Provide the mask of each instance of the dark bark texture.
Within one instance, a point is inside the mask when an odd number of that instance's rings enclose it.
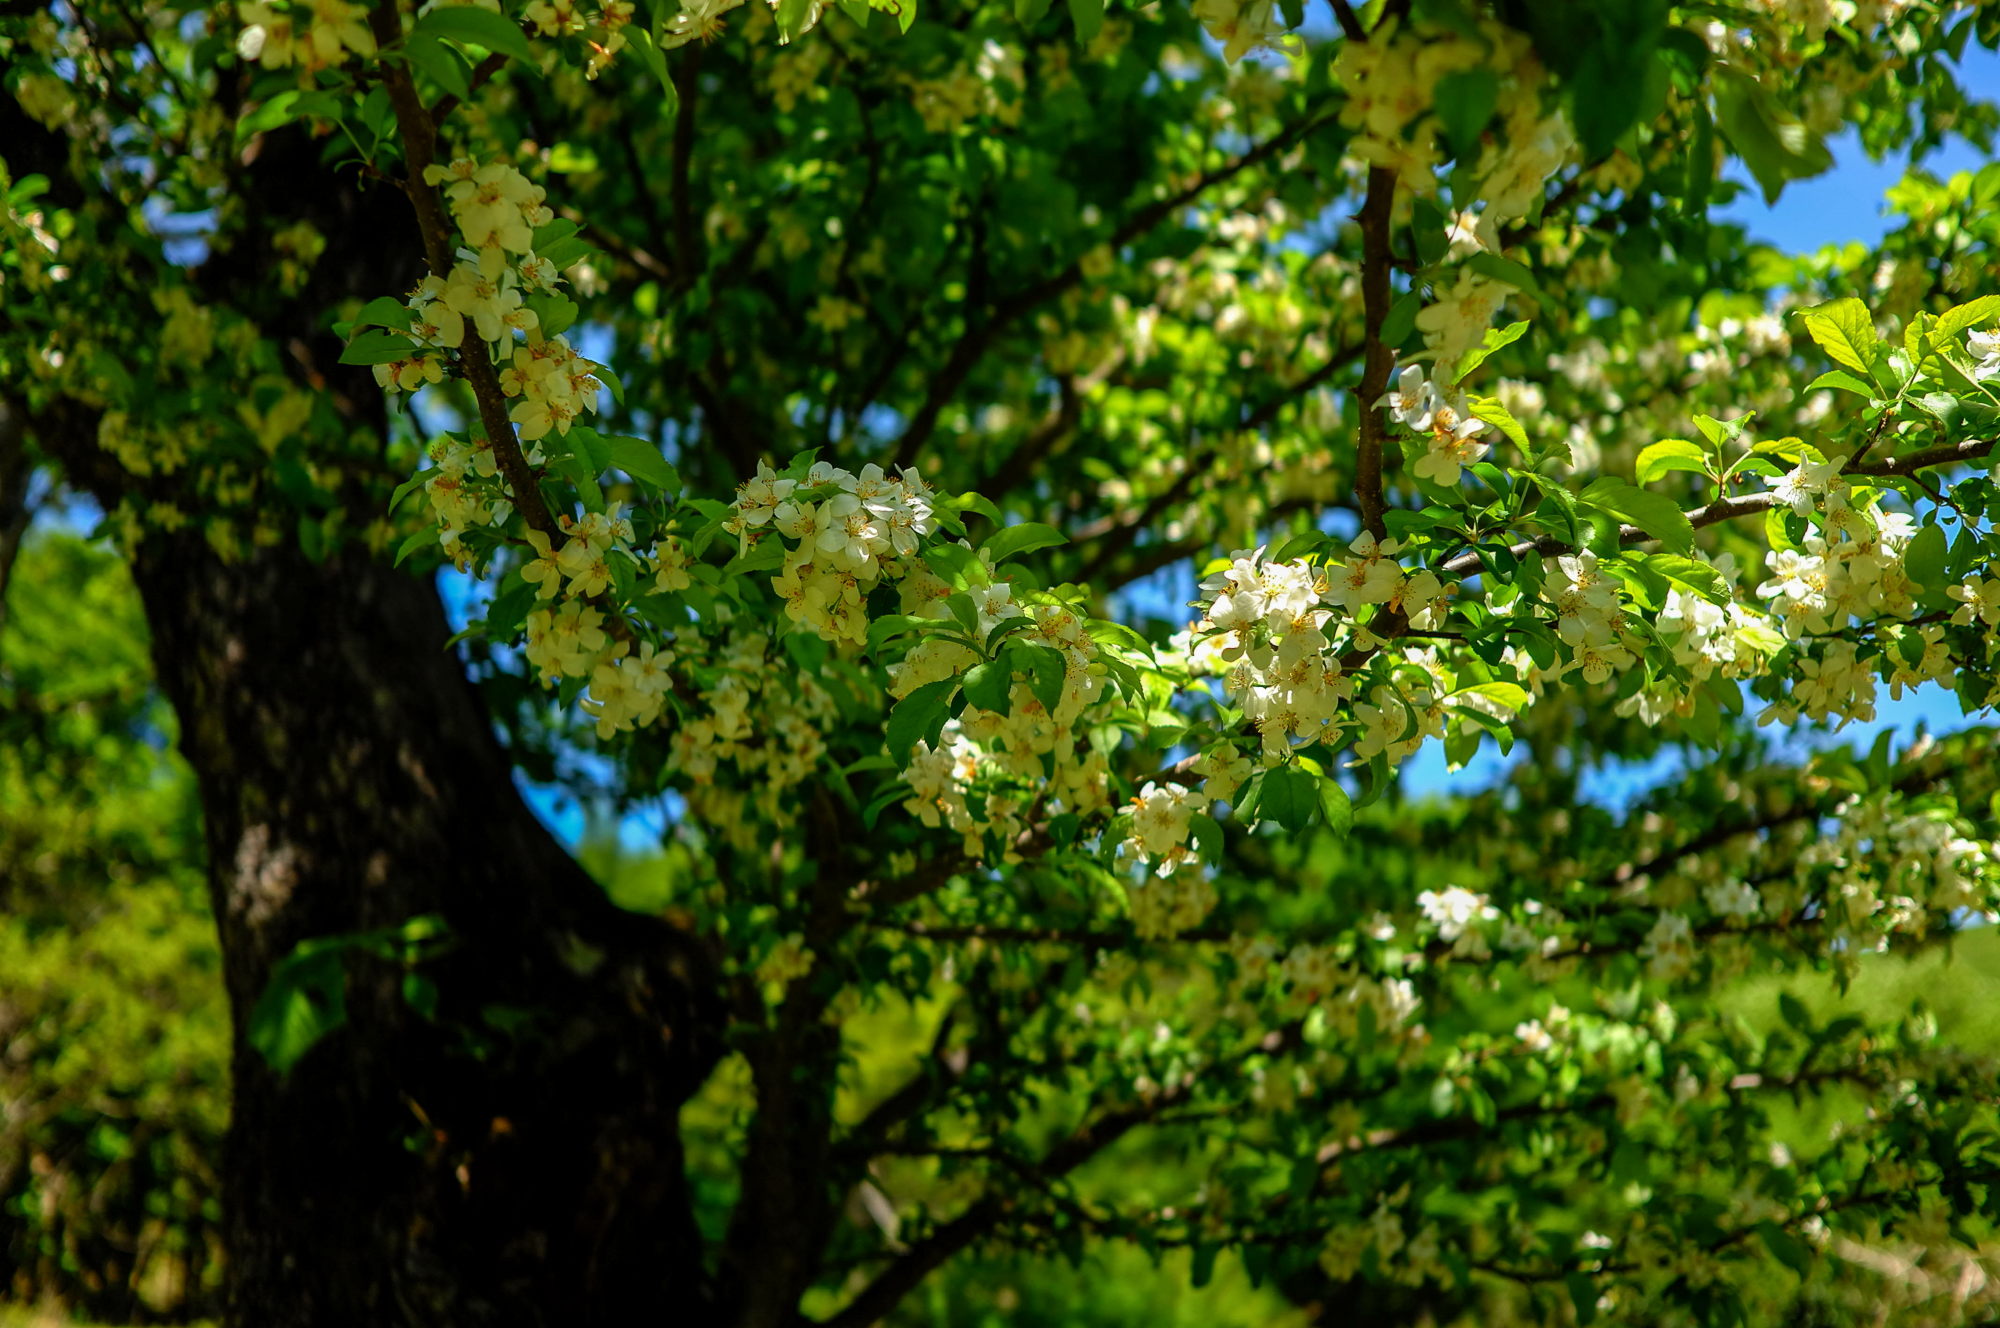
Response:
[[[459,665],[435,587],[352,545],[317,563],[287,542],[227,563],[193,530],[145,537],[134,560],[160,683],[181,718],[181,745],[200,782],[212,894],[234,1022],[233,1111],[223,1181],[229,1324],[234,1328],[423,1328],[714,1322],[717,1301],[691,1209],[677,1114],[719,1057],[717,983],[694,939],[662,921],[618,911],[525,806],[485,708]],[[339,301],[408,287],[419,247],[403,196],[326,166],[318,146],[293,129],[253,145],[238,192],[256,209],[237,242],[193,274],[205,300],[250,312],[291,357],[297,375],[361,428],[384,428],[382,396],[364,369],[342,368],[324,319]],[[249,1045],[244,1030],[278,963],[302,941],[398,925],[427,913],[446,920],[451,942],[423,971],[439,991],[436,1011],[423,1015],[404,1000],[402,965],[356,954],[347,964],[347,1021],[281,1077]],[[60,401],[26,419],[27,441],[108,509],[127,493],[175,497],[122,472],[95,444],[95,412]],[[68,146],[0,96],[0,134],[13,169],[47,172],[56,202],[87,207],[93,182],[70,164]],[[330,240],[306,291],[277,298],[265,238],[301,216]],[[343,501],[380,505],[379,487],[350,470]]]
[[[618,912],[522,804],[484,712],[446,648],[443,616],[431,588],[355,555],[317,565],[283,548],[230,568],[194,537],[148,540],[134,570],[153,626],[158,676],[183,720],[182,746],[201,783],[213,900],[237,1030],[224,1208],[233,1324],[254,1325],[624,1324],[673,1302],[692,1312],[710,1300],[684,1180],[676,1113],[712,1063],[706,978],[693,944],[664,924]],[[381,961],[349,962],[348,1022],[281,1078],[244,1042],[245,1023],[277,963],[302,939],[387,927],[428,912],[447,919],[455,943],[430,969],[442,996],[436,1019],[422,1018],[403,1000],[399,968]]]

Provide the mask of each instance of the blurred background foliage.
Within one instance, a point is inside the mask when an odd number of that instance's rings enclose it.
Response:
[[[145,624],[124,563],[111,553],[45,521],[26,540],[6,591],[6,630],[0,634],[0,1291],[118,1323],[185,1318],[211,1312],[218,1281],[216,1171],[227,1113],[228,1028],[215,933],[204,894],[199,813],[192,776],[173,750],[174,716],[152,685]]]

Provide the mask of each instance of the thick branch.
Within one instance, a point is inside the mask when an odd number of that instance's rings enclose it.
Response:
[[[1359,391],[1360,434],[1354,488],[1364,527],[1378,539],[1385,538],[1383,475],[1386,428],[1376,403],[1386,391],[1395,356],[1394,348],[1385,343],[1381,334],[1390,306],[1391,249],[1390,226],[1397,176],[1393,168],[1373,167],[1368,174],[1368,193],[1358,217],[1363,250],[1362,285],[1365,331],[1363,375]]]
[[[407,67],[394,61],[381,62],[383,82],[395,114],[405,154],[407,178],[403,186],[416,212],[427,262],[433,274],[443,280],[453,268],[454,232],[438,190],[424,180],[424,172],[435,160],[436,128],[421,102]],[[496,460],[512,492],[513,502],[529,526],[559,545],[566,540],[543,499],[534,473],[521,450],[493,362],[483,346],[462,352],[461,363],[476,400],[482,425],[492,445]],[[388,49],[403,40],[399,0],[380,0],[371,12],[371,24],[378,47]]]

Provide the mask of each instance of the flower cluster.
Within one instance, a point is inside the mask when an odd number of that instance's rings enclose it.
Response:
[[[1412,468],[1417,476],[1447,487],[1457,485],[1462,469],[1484,458],[1490,446],[1477,440],[1487,423],[1472,413],[1463,393],[1445,389],[1426,377],[1421,367],[1406,367],[1392,390],[1375,403],[1375,407],[1389,409],[1395,421],[1426,439],[1426,453]]]
[[[495,482],[498,467],[489,442],[481,438],[470,443],[448,437],[435,442],[428,451],[434,465],[424,485],[445,553],[463,566],[469,555],[460,540],[470,527],[501,524],[514,509]]]
[[[1415,325],[1424,335],[1426,353],[1448,373],[1466,352],[1480,345],[1501,304],[1513,291],[1513,287],[1482,273],[1463,268],[1457,272],[1450,286],[1438,286],[1434,300],[1418,312]]]
[[[1968,333],[1968,350],[1978,360],[1972,373],[1975,378],[1982,381],[2000,378],[2000,330],[1975,330]]]
[[[1080,742],[1086,719],[1107,697],[1096,645],[1073,610],[1057,603],[1015,606],[1003,585],[985,588],[979,596],[981,639],[1009,618],[1022,617],[1030,625],[1009,637],[996,666],[1008,669],[1005,712],[970,704],[946,727],[936,748],[919,741],[903,774],[913,793],[903,806],[929,826],[943,824],[964,835],[968,856],[988,857],[984,841],[990,835],[1007,850],[1027,828],[1031,811],[1094,813],[1109,807],[1109,764],[1103,752]],[[907,695],[921,685],[961,675],[981,658],[970,646],[933,637],[919,644],[891,673],[891,694]],[[1060,672],[1053,710],[1046,703],[1048,690],[1038,683],[1049,659]],[[947,612],[934,597],[928,607],[932,613]],[[905,594],[924,595],[920,587],[905,587]]]
[[[1283,51],[1288,45],[1298,46],[1298,38],[1291,37],[1274,0],[1195,0],[1191,14],[1204,25],[1209,36],[1223,46],[1225,60],[1233,64],[1254,49],[1265,48]]]
[[[1567,117],[1549,94],[1546,74],[1525,35],[1488,20],[1477,34],[1417,24],[1386,23],[1365,42],[1343,42],[1335,73],[1350,95],[1340,118],[1358,132],[1351,149],[1372,166],[1395,172],[1402,194],[1427,197],[1436,195],[1442,162],[1441,125],[1431,98],[1441,80],[1480,69],[1494,76],[1497,95],[1488,123],[1472,144],[1458,143],[1461,165],[1475,172],[1478,209],[1466,208],[1451,220],[1447,258],[1456,261],[1475,253],[1499,253],[1501,223],[1525,218],[1542,202],[1546,182],[1575,154],[1575,136]],[[1461,266],[1431,279],[1435,297],[1416,317],[1428,354],[1446,375],[1465,353],[1477,346],[1512,286],[1489,272]],[[1455,479],[1457,467],[1447,460],[1431,463]]]
[[[1556,614],[1556,634],[1572,651],[1572,659],[1562,672],[1580,671],[1587,683],[1604,683],[1614,671],[1629,667],[1635,660],[1619,583],[1601,570],[1595,554],[1584,550],[1543,560],[1545,593]]]
[[[616,549],[628,557],[633,531],[630,523],[615,507],[606,512],[586,513],[580,520],[566,514],[558,518],[567,537],[561,549],[554,549],[548,537],[540,531],[528,530],[525,537],[536,556],[522,568],[523,579],[536,587],[537,599],[552,598],[565,587],[569,596],[591,598],[602,594],[611,582],[610,561]]]
[[[552,430],[564,436],[583,412],[597,412],[602,383],[595,375],[598,365],[578,355],[564,338],[556,337],[530,341],[514,349],[509,366],[498,375],[502,390],[509,398],[520,397],[508,414],[523,440],[541,439]]]
[[[448,206],[467,244],[476,251],[479,273],[490,280],[498,280],[509,264],[508,254],[519,255],[522,263],[532,263],[533,231],[553,220],[553,212],[545,205],[545,192],[506,163],[481,164],[471,158],[458,158],[446,165],[433,163],[424,170],[424,183],[443,187]]]
[[[1666,911],[1659,915],[1639,947],[1639,956],[1647,961],[1649,974],[1658,980],[1673,981],[1685,976],[1692,969],[1694,954],[1693,934],[1688,918],[1678,912]]]
[[[539,35],[546,37],[587,35],[590,51],[585,70],[586,78],[595,79],[628,42],[624,30],[636,12],[632,0],[602,0],[594,17],[586,15],[576,0],[530,0],[524,11],[524,17],[534,25]]]
[[[1344,42],[1336,63],[1336,75],[1350,95],[1341,121],[1359,131],[1352,150],[1373,165],[1395,170],[1403,188],[1427,197],[1437,193],[1441,127],[1431,98],[1436,86],[1452,75],[1485,68],[1499,80],[1496,107],[1503,133],[1482,135],[1475,159],[1482,169],[1477,194],[1485,202],[1489,219],[1524,217],[1540,199],[1543,185],[1574,151],[1574,136],[1564,115],[1543,97],[1547,78],[1525,34],[1488,20],[1475,36],[1453,28],[1386,24],[1365,42]]]
[[[425,168],[427,183],[442,184],[464,243],[449,274],[424,276],[409,298],[411,334],[422,349],[413,357],[375,366],[375,378],[385,389],[413,391],[444,376],[436,352],[464,350],[469,329],[480,341],[503,348],[510,358],[499,379],[505,396],[519,399],[509,412],[522,440],[533,441],[552,432],[565,436],[581,414],[597,411],[602,384],[594,375],[598,366],[578,355],[562,336],[542,336],[537,312],[525,302],[530,295],[554,293],[561,280],[553,264],[533,253],[535,229],[553,220],[542,190],[505,163],[482,164],[462,158]]]
[[[672,737],[668,771],[684,778],[691,811],[747,851],[770,825],[785,826],[796,820],[802,804],[793,791],[818,771],[826,752],[825,734],[838,720],[839,706],[820,679],[781,664],[786,655],[773,635],[720,607],[713,627],[694,623],[676,630],[674,647],[687,676],[700,680],[699,693],[692,696]]]
[[[237,41],[236,51],[243,60],[274,68],[297,66],[303,76],[341,64],[350,52],[364,57],[376,54],[376,43],[368,25],[366,5],[345,0],[311,0],[305,5],[253,3],[239,3],[238,13],[245,26]]]
[[[1418,895],[1418,903],[1427,921],[1435,927],[1440,940],[1452,945],[1455,953],[1477,958],[1487,953],[1479,924],[1495,919],[1500,913],[1487,902],[1487,896],[1453,885],[1440,892],[1425,890]]]
[[[738,536],[743,551],[773,531],[789,546],[772,585],[785,600],[788,617],[829,641],[865,642],[869,620],[864,598],[878,582],[914,572],[920,542],[934,530],[934,495],[922,479],[909,469],[892,478],[871,462],[858,475],[825,462],[814,463],[802,480],[779,474],[761,461],[755,476],[740,486],[724,529]]]
[[[1364,760],[1381,753],[1396,762],[1443,729],[1445,692],[1434,652],[1410,649],[1356,701],[1356,679],[1342,664],[1346,650],[1377,648],[1384,642],[1367,629],[1375,607],[1399,610],[1419,631],[1439,627],[1449,608],[1450,588],[1431,571],[1406,572],[1396,560],[1398,540],[1378,541],[1365,532],[1351,541],[1346,558],[1316,566],[1308,561],[1270,562],[1258,551],[1237,551],[1227,565],[1201,583],[1203,614],[1193,631],[1221,666],[1225,691],[1260,735],[1265,762],[1282,761],[1295,744],[1338,740],[1346,722],[1358,722],[1362,731],[1355,753]]]
[[[911,100],[929,133],[950,133],[979,116],[987,116],[1004,125],[1019,124],[1024,105],[1021,92],[1026,82],[1019,53],[990,38],[980,45],[969,67],[962,65],[941,77],[909,80]]]
[[[1638,716],[1645,724],[1656,725],[1671,714],[1685,718],[1693,712],[1697,689],[1711,678],[1744,679],[1761,675],[1784,640],[1765,615],[1731,597],[1720,603],[1696,591],[1676,586],[1670,589],[1654,623],[1655,632],[1685,676],[1679,680],[1662,675],[1618,703],[1617,713]],[[1733,556],[1725,553],[1710,562],[1725,587],[1733,587],[1737,574]]]
[[[1208,800],[1203,792],[1170,782],[1148,781],[1134,798],[1129,835],[1121,846],[1121,852],[1143,863],[1155,864],[1152,874],[1164,878],[1198,863],[1188,845],[1193,817],[1206,809]]]

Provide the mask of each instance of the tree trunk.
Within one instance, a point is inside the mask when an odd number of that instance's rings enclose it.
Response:
[[[234,1023],[234,1106],[224,1174],[230,1323],[248,1328],[628,1324],[650,1319],[709,1322],[714,1300],[689,1202],[676,1115],[714,1062],[712,984],[691,939],[658,921],[618,912],[523,805],[483,708],[456,663],[434,589],[352,550],[317,565],[292,548],[266,549],[225,566],[197,535],[152,536],[135,559],[160,681],[182,719],[182,748],[199,777],[215,908]],[[434,1020],[404,1002],[398,966],[369,958],[348,964],[348,1021],[281,1077],[245,1042],[246,1023],[276,964],[302,939],[390,926],[430,912],[446,918],[454,945],[428,969],[441,994]]]
[[[224,563],[193,528],[146,536],[133,559],[161,685],[181,719],[181,748],[200,781],[211,888],[234,1027],[232,1115],[223,1178],[229,1324],[249,1328],[413,1328],[716,1322],[721,1312],[691,1208],[677,1114],[719,1057],[717,986],[694,939],[661,921],[618,911],[523,804],[485,709],[458,665],[435,588],[350,544],[318,563],[288,542]],[[342,367],[324,316],[342,301],[408,287],[418,256],[407,199],[326,166],[320,146],[295,127],[259,136],[244,155],[245,231],[193,274],[203,300],[246,310],[357,427],[382,436],[384,403],[366,368]],[[346,1022],[281,1077],[247,1044],[247,1023],[277,964],[304,940],[388,927],[431,913],[448,923],[451,948],[424,970],[439,996],[428,1017],[403,999],[401,966],[360,956],[347,964]],[[133,483],[96,444],[96,410],[68,400],[28,417],[29,436],[108,511]],[[13,168],[45,172],[57,203],[85,207],[94,182],[72,175],[67,144],[0,95],[0,137]],[[330,241],[304,290],[283,299],[269,288],[269,236],[302,218]]]

